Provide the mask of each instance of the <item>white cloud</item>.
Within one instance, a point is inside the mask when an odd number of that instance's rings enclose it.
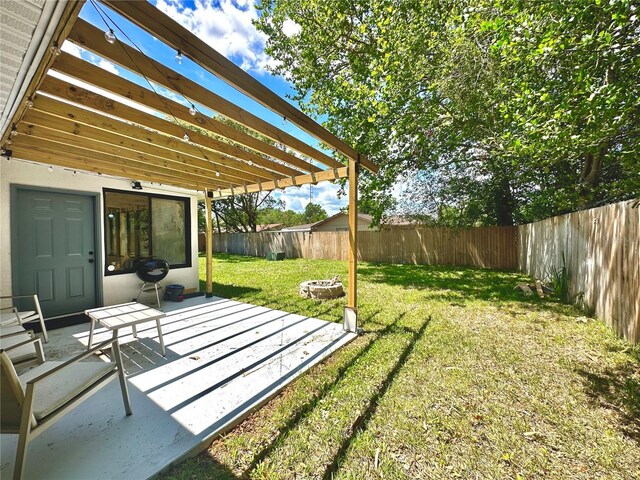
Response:
[[[68,41],[65,41],[62,46],[61,50],[74,56],[78,58],[82,58],[82,52],[86,50],[81,49],[78,45],[77,45]]]
[[[114,74],[115,75],[119,75],[119,71],[113,63],[103,59],[100,59],[97,64],[97,65],[110,73]]]
[[[60,49],[76,57],[87,61],[92,64],[97,66],[115,75],[121,75],[115,64],[101,57],[90,52],[75,44],[68,41],[65,41]]]
[[[219,52],[239,65],[246,70],[264,71],[273,61],[264,51],[267,36],[256,29],[252,22],[258,18],[254,2],[247,0],[195,0],[193,8],[186,7],[180,0],[157,0],[156,7],[184,26]]]
[[[328,215],[332,215],[348,205],[348,200],[346,196],[338,198],[337,193],[339,189],[339,185],[329,182],[321,182],[316,185],[311,186],[312,190],[312,202],[321,205],[327,211]],[[286,188],[284,192],[279,195],[280,199],[284,200],[286,204],[286,208],[299,212],[303,212],[309,201],[309,191],[310,185],[305,185],[299,188],[295,187]]]
[[[283,22],[282,32],[288,37],[292,37],[299,34],[301,31],[301,26],[294,21],[289,19],[288,19]]]

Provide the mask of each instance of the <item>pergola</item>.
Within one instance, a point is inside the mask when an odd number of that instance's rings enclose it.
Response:
[[[157,61],[121,40],[126,34],[105,19],[108,34],[77,17],[85,0],[70,0],[53,35],[51,47],[43,57],[8,127],[1,136],[4,155],[67,168],[147,181],[203,192],[209,213],[212,201],[239,194],[259,192],[344,178],[349,179],[349,285],[344,327],[355,332],[357,325],[357,185],[359,167],[363,167],[375,173],[378,169],[375,164],[269,89],[147,1],[100,0],[105,5],[212,74],[306,132],[348,161],[347,165],[302,141]],[[59,49],[65,39],[192,102],[192,109]],[[206,294],[212,296],[212,221],[210,213],[207,217]],[[212,118],[195,105],[202,106],[220,115]],[[65,76],[81,81],[69,82]],[[51,75],[51,70],[65,75]],[[221,121],[222,116],[232,122]]]

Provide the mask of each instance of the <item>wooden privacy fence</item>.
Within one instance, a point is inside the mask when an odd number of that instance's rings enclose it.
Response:
[[[516,247],[517,227],[483,227],[468,229],[430,228],[410,229],[398,229],[375,231],[358,232],[358,259],[363,261],[418,264],[471,266],[502,269],[516,269],[518,265]],[[346,260],[348,249],[348,232],[262,232],[260,233],[233,233],[215,234],[214,239],[214,252],[223,252],[243,255],[263,257],[269,252],[284,251],[287,258],[301,258]]]
[[[561,267],[564,253],[571,293],[582,296],[583,306],[594,310],[596,315],[602,318],[621,336],[632,342],[640,342],[640,241],[639,236],[640,208],[633,208],[633,202],[628,201],[556,217],[518,227],[518,268],[536,278],[544,278],[551,267]]]

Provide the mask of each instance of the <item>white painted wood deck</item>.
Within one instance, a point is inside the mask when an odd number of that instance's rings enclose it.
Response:
[[[168,313],[162,322],[167,358],[160,356],[155,322],[138,326],[138,340],[133,339],[128,328],[121,331],[122,348],[129,384],[133,415],[126,418],[118,382],[112,382],[31,442],[28,454],[25,479],[143,479],[153,477],[172,464],[204,449],[216,435],[236,424],[250,412],[268,400],[299,375],[353,339],[356,335],[342,331],[342,323],[334,323],[220,298],[206,299],[201,297],[178,304],[166,304],[180,309]],[[56,357],[86,348],[89,324],[52,331],[47,350],[49,357]],[[0,445],[0,478],[11,478],[18,435],[2,434]],[[94,344],[111,335],[103,329],[97,329]]]

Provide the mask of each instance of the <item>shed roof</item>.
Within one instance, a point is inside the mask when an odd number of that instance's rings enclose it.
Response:
[[[105,31],[77,17],[83,1],[71,0],[52,37],[51,45],[33,76],[7,129],[2,133],[2,146],[16,157],[43,163],[209,192],[215,198],[347,177],[346,159],[353,159],[375,173],[377,167],[347,144],[252,77],[150,3],[107,0],[92,3],[103,10],[106,31],[111,29],[117,37],[113,45],[105,40]],[[308,144],[148,56],[111,19],[114,11],[236,89],[302,129],[338,154],[332,156]],[[66,40],[144,78],[151,88],[146,88],[57,49]],[[181,104],[151,90],[152,81],[191,103],[196,109],[195,115]],[[214,118],[206,114],[206,109],[218,113]]]

